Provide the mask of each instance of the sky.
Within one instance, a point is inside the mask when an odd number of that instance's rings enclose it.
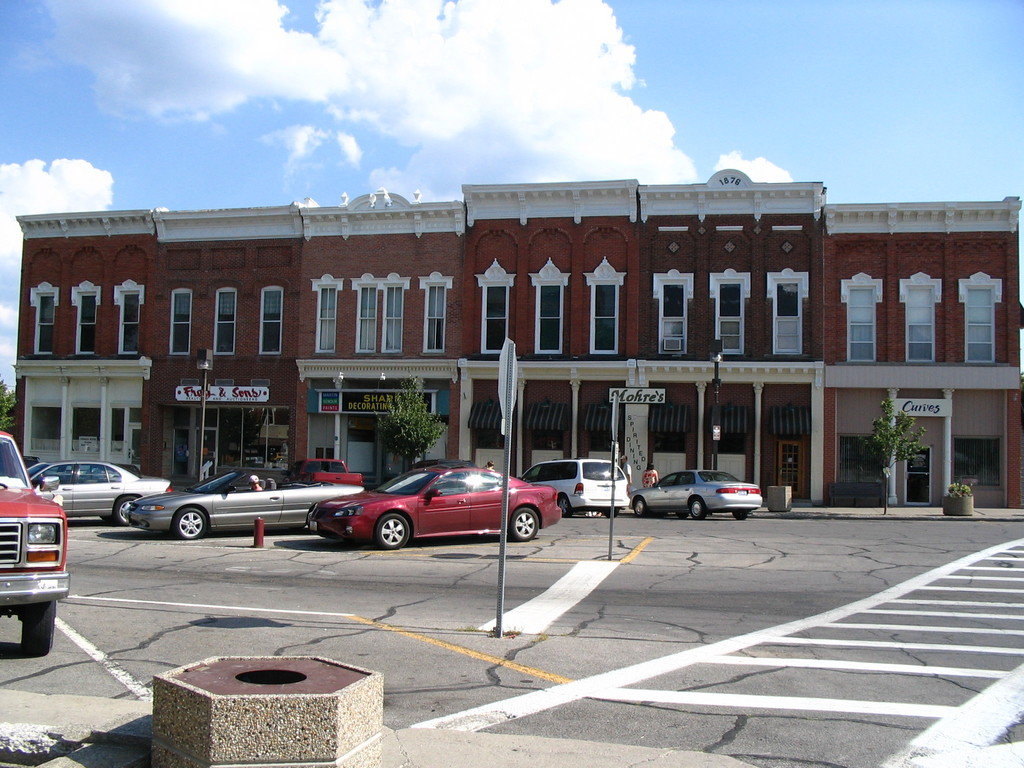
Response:
[[[0,380],[13,387],[22,238],[15,216],[57,212],[164,208],[184,210],[283,205],[309,197],[326,207],[384,187],[411,200],[418,189],[424,201],[459,200],[462,184],[636,179],[642,184],[704,183],[716,170],[735,167],[760,182],[824,182],[829,203],[999,201],[1024,192],[1024,0],[238,0],[0,0]]]

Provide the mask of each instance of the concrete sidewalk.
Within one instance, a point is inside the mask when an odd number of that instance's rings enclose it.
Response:
[[[31,765],[49,768],[148,768],[150,755],[151,703],[74,695],[50,695],[4,690],[0,699],[0,768]],[[423,729],[383,730],[383,768],[477,768],[488,764],[511,768],[561,768],[584,764],[591,768],[619,768],[642,765],[647,768],[751,768],[748,764],[723,755],[572,740]]]

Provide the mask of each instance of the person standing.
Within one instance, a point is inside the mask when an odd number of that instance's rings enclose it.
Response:
[[[631,492],[633,488],[633,481],[632,468],[629,463],[626,454],[621,454],[619,461],[619,466],[626,478],[627,492]]]
[[[649,488],[654,486],[660,481],[660,476],[653,463],[649,463],[642,476],[642,484],[644,488]]]

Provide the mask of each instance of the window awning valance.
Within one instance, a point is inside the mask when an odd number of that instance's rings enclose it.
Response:
[[[536,430],[568,430],[568,403],[555,403],[547,401],[531,404],[527,411],[525,421],[525,428]]]
[[[772,407],[769,412],[769,433],[781,436],[794,436],[811,434],[812,428],[810,407],[804,406],[795,406],[790,405]]]
[[[472,405],[470,412],[468,426],[472,429],[499,429],[501,422],[501,411],[499,403],[492,399],[489,400],[477,402]]]

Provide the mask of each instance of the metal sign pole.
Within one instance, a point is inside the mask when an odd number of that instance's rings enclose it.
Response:
[[[502,413],[501,431],[504,436],[502,496],[498,567],[498,590],[494,636],[500,639],[503,635],[502,621],[504,609],[505,574],[508,527],[509,487],[512,433],[512,418],[515,406],[517,371],[514,342],[506,338],[499,359],[498,381],[499,401]]]
[[[609,526],[608,561],[612,561],[612,554],[614,533],[616,480],[618,473],[618,428],[618,411],[619,399],[616,393],[612,396],[611,431],[612,442],[611,451],[611,497],[609,511]]]

